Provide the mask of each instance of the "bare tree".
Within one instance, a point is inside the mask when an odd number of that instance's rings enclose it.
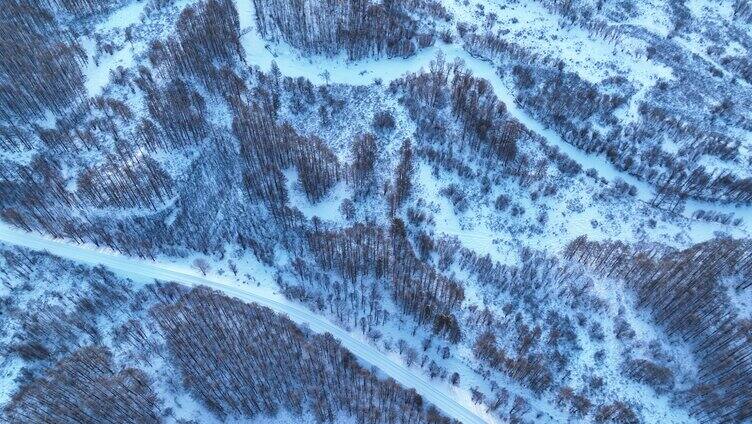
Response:
[[[202,273],[202,275],[206,276],[210,269],[211,268],[209,263],[206,259],[202,258],[198,258],[193,261],[193,266],[197,269]]]

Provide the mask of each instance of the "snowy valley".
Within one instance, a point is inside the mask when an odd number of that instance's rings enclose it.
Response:
[[[745,0],[225,0],[8,0],[0,12],[0,351],[0,422],[11,422],[488,423],[752,423],[752,2]]]

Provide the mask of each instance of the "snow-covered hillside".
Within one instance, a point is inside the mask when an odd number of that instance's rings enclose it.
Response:
[[[59,421],[65,394],[82,395],[66,375],[90,365],[116,394],[138,382],[138,396],[114,395],[120,419],[137,421],[241,421],[275,415],[279,421],[438,422],[461,417],[439,401],[445,396],[488,422],[745,422],[752,419],[752,100],[752,5],[749,1],[453,0],[105,0],[10,0],[0,15],[0,215],[9,234],[35,233],[74,249],[76,245],[207,275],[206,282],[224,281],[306,311],[427,384],[419,388],[381,368],[352,381],[350,371],[375,364],[353,350],[360,363],[350,364],[344,348],[255,306],[244,306],[215,293],[150,284],[151,279],[177,279],[174,274],[143,271],[140,282],[126,282],[135,268],[89,268],[6,245],[2,312],[12,319],[2,330],[1,403],[11,422],[42,416]],[[275,376],[267,369],[282,360],[294,368],[326,350],[318,369],[360,386],[323,397],[309,385],[332,383],[310,374]],[[285,357],[225,340],[250,330],[227,326],[236,319],[253,326],[267,321]],[[288,384],[296,389],[265,399],[245,390],[228,396],[222,390],[249,382],[250,373],[261,375],[268,390]],[[229,349],[251,349],[254,353],[212,370],[191,357],[211,358]],[[201,373],[230,385],[214,392],[194,379]],[[98,292],[103,280],[117,285],[116,302]],[[189,316],[204,307],[220,316],[199,322]],[[395,413],[394,392],[409,397],[403,413]],[[39,305],[54,304],[66,315],[40,315]],[[52,326],[60,337],[38,337],[40,326]],[[78,414],[100,414],[86,397]],[[55,386],[59,396],[43,401],[36,394]],[[150,335],[128,327],[133,320],[149,324]],[[375,389],[384,396],[377,405],[368,397]]]

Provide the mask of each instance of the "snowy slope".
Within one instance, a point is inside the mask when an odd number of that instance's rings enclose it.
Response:
[[[202,285],[221,291],[228,295],[245,301],[259,304],[286,315],[294,322],[305,325],[314,331],[322,333],[330,333],[341,342],[343,346],[364,362],[374,366],[404,386],[413,388],[428,401],[433,404],[448,416],[467,424],[475,423],[494,422],[494,420],[479,409],[464,405],[456,400],[457,395],[453,393],[447,394],[437,389],[435,385],[412,372],[405,366],[396,362],[362,340],[331,322],[264,289],[233,284],[222,278],[211,276],[204,277],[164,264],[135,259],[49,239],[12,229],[5,225],[0,225],[0,241],[10,244],[36,250],[44,250],[61,257],[94,266],[103,265],[124,277],[146,282],[154,280],[172,281],[191,287]]]
[[[267,41],[257,32],[254,0],[232,0],[237,8],[243,54],[232,70],[250,89],[278,68],[282,81],[274,92],[281,97],[277,124],[289,124],[298,134],[320,138],[346,170],[352,162],[351,146],[364,132],[378,132],[377,195],[358,200],[357,187],[345,178],[337,181],[319,201],[309,201],[301,182],[306,173],[294,167],[283,168],[287,204],[308,223],[320,218],[334,232],[362,224],[387,229],[393,216],[385,211],[399,146],[406,139],[413,139],[416,155],[410,198],[395,215],[407,223],[409,238],[415,248],[423,235],[433,244],[421,260],[433,267],[449,239],[476,255],[513,269],[523,263],[523,252],[530,249],[567,264],[561,253],[574,238],[585,235],[591,241],[618,240],[637,249],[659,246],[678,250],[721,237],[748,238],[752,230],[752,206],[686,199],[676,211],[653,204],[657,187],[614,165],[613,154],[587,153],[602,150],[576,147],[570,136],[527,102],[527,94],[514,81],[513,65],[494,55],[478,56],[459,30],[463,24],[474,34],[490,33],[565,64],[565,69],[595,86],[617,77],[628,80],[627,102],[613,113],[614,120],[626,124],[641,120],[640,104],[649,102],[657,84],[677,80],[670,67],[647,57],[652,38],[613,38],[559,16],[550,0],[496,2],[465,0],[437,0],[453,17],[436,23],[436,41],[408,57],[372,58],[350,61],[344,53],[334,57],[311,55],[282,42]],[[266,305],[317,331],[331,332],[358,357],[420,393],[450,416],[465,422],[492,421],[490,414],[503,417],[506,411],[485,412],[486,403],[470,400],[470,387],[492,396],[507,389],[539,414],[559,423],[575,417],[557,397],[564,385],[592,398],[594,409],[616,399],[631,403],[646,421],[687,422],[692,420],[670,398],[680,391],[664,394],[625,376],[620,366],[626,358],[648,356],[648,342],[674,343],[649,316],[649,312],[632,305],[630,291],[606,277],[594,275],[595,285],[582,291],[602,304],[598,310],[566,307],[564,299],[552,302],[564,315],[553,323],[537,315],[521,324],[542,327],[544,334],[558,322],[576,318],[574,350],[563,352],[570,362],[552,390],[536,394],[499,369],[491,369],[473,349],[479,327],[468,324],[459,343],[446,344],[447,357],[440,359],[441,340],[423,349],[421,365],[412,365],[392,350],[396,340],[416,348],[435,336],[430,327],[410,329],[414,319],[386,298],[382,310],[392,316],[379,328],[361,331],[322,306],[330,293],[312,290],[294,298],[286,288],[299,283],[289,271],[298,254],[314,268],[318,266],[308,255],[275,244],[274,237],[260,238],[266,257],[208,230],[206,239],[217,243],[210,248],[154,242],[154,263],[47,239],[0,226],[0,240],[57,254],[86,264],[104,264],[122,275],[142,281],[175,280],[187,286],[206,285],[247,301]],[[401,89],[404,75],[427,69],[437,58],[461,62],[474,77],[483,78],[506,107],[503,114],[520,122],[534,135],[520,144],[520,174],[503,173],[503,165],[464,148],[448,152],[464,169],[428,160],[425,150],[445,141],[420,139],[424,129],[408,110]],[[150,99],[137,87],[135,74],[146,68],[156,75],[165,72],[148,57],[152,41],[164,41],[176,34],[175,24],[181,11],[198,0],[169,0],[157,8],[154,1],[131,1],[77,35],[90,60],[84,70],[88,96],[125,102],[135,117],[113,121],[125,138],[140,139],[134,123],[150,118]],[[148,154],[168,172],[180,194],[151,211],[144,208],[93,207],[60,215],[81,213],[117,223],[133,218],[166,223],[157,227],[172,234],[194,234],[193,226],[186,231],[185,222],[197,221],[196,235],[206,228],[239,227],[231,223],[240,208],[219,207],[211,218],[205,211],[232,198],[202,192],[202,173],[214,174],[200,164],[212,162],[211,138],[183,150],[157,149]],[[503,333],[516,313],[524,316],[537,306],[496,294],[476,276],[451,267],[440,271],[461,283],[466,294],[457,316],[476,323],[476,311],[485,308],[507,324],[493,326]],[[639,0],[630,18],[621,22],[619,30],[639,28],[661,39],[669,37],[672,14],[667,4],[652,0]],[[205,100],[209,127],[234,142],[233,114],[226,101],[189,77],[186,82]],[[75,152],[61,180],[77,196],[80,166],[96,166],[98,152]],[[696,34],[679,34],[676,44],[722,69],[720,53],[709,50],[718,41],[695,43]],[[624,309],[640,335],[635,343],[615,339],[613,321]],[[372,122],[381,111],[393,113],[397,128],[381,133]],[[571,159],[585,171],[571,174],[557,170],[559,159],[552,149]],[[202,277],[187,265],[195,258],[208,259],[216,273]],[[6,156],[19,164],[29,164],[36,152],[0,152],[0,161]],[[449,143],[458,138],[457,119],[439,105],[434,112],[447,114]],[[459,209],[446,193],[447,186],[460,187],[468,206]],[[706,1],[686,2],[694,16],[709,14],[714,8]],[[295,110],[291,97],[300,96],[299,85],[312,92],[303,110]],[[700,159],[711,169],[746,165],[743,161],[728,163],[705,156]],[[728,292],[740,310],[749,311],[749,293]],[[607,379],[606,389],[589,389],[587,379],[596,375]],[[436,360],[445,375],[428,380],[428,366]],[[666,136],[665,145],[677,157],[684,146]],[[460,389],[449,386],[447,375],[456,370],[461,376]],[[607,334],[598,340],[588,333],[586,321]],[[226,179],[219,192],[236,183],[243,202],[242,183]],[[268,215],[237,217],[262,224]],[[746,47],[736,44],[727,51],[742,56]],[[49,116],[43,127],[54,130],[57,116]],[[671,351],[685,369],[693,362]],[[499,342],[502,349],[514,349],[515,339]],[[635,190],[618,193],[620,182],[627,182]],[[545,298],[557,297],[557,285],[545,292]],[[227,277],[226,266],[247,282]],[[609,131],[601,121],[593,126],[604,135]],[[111,135],[98,131],[107,147]],[[355,202],[353,216],[342,207]],[[451,34],[451,41],[442,41],[441,30]],[[500,208],[494,200],[507,198],[507,205]],[[137,35],[127,42],[126,27]],[[411,213],[428,216],[411,222]],[[724,222],[712,213],[732,216]],[[332,122],[324,124],[323,109]],[[72,235],[65,227],[58,234]],[[739,149],[744,158],[748,145]]]
[[[449,44],[438,42],[433,46],[423,49],[409,58],[386,58],[349,61],[345,58],[305,57],[291,47],[281,43],[272,44],[261,38],[252,19],[254,11],[251,0],[236,0],[241,21],[242,41],[247,61],[267,71],[271,68],[272,62],[276,63],[283,75],[293,77],[303,77],[318,85],[328,83],[355,85],[370,85],[377,79],[386,84],[409,73],[428,68],[431,61],[436,59],[437,55],[443,55],[448,63],[459,59],[478,77],[489,80],[497,97],[505,103],[510,114],[532,131],[543,137],[546,141],[586,169],[592,168],[609,181],[619,178],[637,188],[637,199],[647,203],[656,196],[654,187],[617,168],[604,156],[586,153],[566,141],[552,129],[548,128],[517,105],[513,91],[502,79],[493,63],[471,55],[459,43]],[[752,205],[740,206],[732,204],[722,205],[695,200],[689,200],[683,213],[687,218],[700,209],[732,214],[743,217],[752,217]]]

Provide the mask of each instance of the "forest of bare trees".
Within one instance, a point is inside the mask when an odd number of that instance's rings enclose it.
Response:
[[[217,72],[216,63],[230,64],[241,59],[242,55],[238,13],[232,0],[207,0],[195,6],[188,7],[182,11],[178,20],[175,34],[165,42],[156,40],[150,45],[149,58],[152,65],[156,67],[162,79],[168,80],[176,74],[186,77],[195,76],[208,84],[212,84],[212,80]]]
[[[158,423],[173,413],[165,409],[165,397],[176,382],[219,419],[276,415],[283,409],[295,416],[310,414],[319,422],[333,422],[344,414],[360,422],[387,423],[451,423],[432,406],[426,404],[414,391],[403,388],[393,380],[377,377],[329,335],[312,334],[265,308],[241,302],[205,288],[187,289],[173,283],[128,287],[128,283],[103,270],[79,267],[48,255],[0,246],[0,281],[17,293],[45,291],[58,297],[65,307],[74,306],[71,312],[55,320],[44,317],[61,311],[47,311],[49,299],[31,297],[29,310],[21,310],[23,296],[5,301],[0,310],[14,326],[1,329],[15,331],[13,338],[24,342],[9,346],[0,342],[0,352],[23,361],[26,375],[0,416],[11,423],[40,422],[88,423],[101,422]],[[168,369],[175,369],[182,377],[165,386],[164,376],[170,373],[154,372],[150,365],[159,362]]]
[[[162,422],[157,409],[158,400],[150,384],[149,378],[140,369],[128,368],[117,371],[112,361],[111,352],[102,347],[87,347],[77,351],[58,363],[43,376],[16,393],[11,403],[6,408],[9,423],[47,422],[70,423],[117,422],[124,423],[158,423]]]
[[[416,8],[421,5],[409,4],[388,0],[381,3],[368,0],[358,0],[343,2],[332,2],[320,0],[298,0],[291,2],[282,2],[275,0],[254,0],[257,21],[260,33],[266,38],[282,40],[309,54],[322,54],[333,56],[342,51],[346,52],[349,59],[357,59],[378,55],[407,57],[415,52],[417,43],[423,48],[433,43],[432,34],[419,34],[419,23],[413,20],[406,12],[406,8]],[[424,1],[414,1],[409,3],[430,4]]]
[[[309,410],[320,422],[332,422],[341,410],[361,422],[386,423],[449,423],[434,408],[425,406],[418,395],[399,386],[393,380],[380,380],[363,367],[329,335],[306,335],[291,322],[264,308],[233,300],[206,289],[193,289],[173,304],[156,307],[151,312],[161,327],[170,351],[191,391],[209,408],[220,415],[252,416],[273,414],[283,408],[298,414]]]
[[[503,162],[507,162],[515,158],[517,139],[520,131],[526,131],[522,125],[506,114],[506,106],[496,96],[488,81],[474,77],[471,70],[467,69],[460,62],[448,63],[440,56],[433,62],[427,72],[406,75],[403,83],[406,89],[405,104],[412,116],[424,130],[425,141],[432,144],[444,144],[448,142],[446,124],[438,121],[437,111],[449,104],[453,114],[461,123],[460,139],[449,146],[450,150],[462,151],[467,146],[478,152],[498,158]]]
[[[613,113],[625,103],[635,90],[625,79],[615,78],[608,80],[608,88],[600,87],[565,69],[564,63],[549,56],[543,56],[502,37],[488,33],[467,32],[463,38],[467,49],[479,55],[496,59],[509,68],[519,91],[518,101],[538,118],[552,126],[568,142],[590,153],[603,154],[620,169],[642,178],[656,187],[657,195],[652,203],[667,209],[675,208],[677,203],[688,198],[729,202],[747,203],[752,200],[752,179],[727,171],[711,170],[697,163],[703,155],[713,156],[725,161],[733,161],[738,157],[740,142],[701,120],[694,120],[671,109],[660,96],[652,102],[643,102],[639,105],[640,121],[626,126],[619,125]],[[661,92],[677,95],[690,89],[704,90],[706,85],[692,70],[700,65],[690,63],[690,59],[684,59],[677,64],[673,60],[677,54],[674,47],[660,45],[661,59],[671,66],[679,66],[686,77],[671,90],[663,88]],[[667,152],[657,147],[645,148],[662,137],[668,137],[683,145],[679,155]],[[716,113],[725,113],[731,123],[747,119],[729,111],[731,104],[727,103]],[[552,2],[557,10],[570,2]],[[611,129],[607,132],[597,129],[593,122]],[[727,62],[732,68],[734,59],[727,58]],[[688,79],[698,80],[689,84]]]
[[[730,305],[722,278],[737,275],[741,277],[734,290],[748,288],[752,279],[752,247],[748,240],[717,239],[680,251],[644,250],[636,249],[619,242],[590,242],[583,236],[570,243],[565,253],[568,258],[584,265],[600,276],[621,280],[633,291],[638,307],[648,311],[655,323],[662,327],[668,337],[679,339],[690,347],[699,363],[699,373],[694,386],[682,395],[684,404],[695,414],[702,414],[713,420],[742,422],[752,416],[752,397],[747,389],[752,383],[752,335],[748,320],[740,317]]]
[[[743,311],[752,283],[752,246],[749,239],[722,237],[720,232],[747,235],[743,213],[706,205],[681,214],[685,201],[750,203],[752,182],[744,172],[746,148],[736,130],[752,127],[737,96],[719,97],[713,105],[682,100],[703,98],[705,91],[730,92],[729,79],[743,95],[749,76],[747,57],[705,50],[729,74],[703,87],[701,59],[680,54],[674,41],[645,38],[644,54],[671,69],[678,78],[646,87],[632,123],[622,126],[615,114],[627,108],[638,87],[622,76],[592,82],[554,56],[537,53],[503,31],[485,32],[451,13],[464,7],[435,0],[253,0],[255,16],[240,17],[234,0],[149,1],[126,28],[103,24],[105,15],[129,3],[121,0],[7,0],[0,13],[0,220],[21,230],[143,258],[182,258],[206,279],[218,275],[256,285],[255,262],[271,271],[268,286],[401,359],[414,371],[467,392],[471,402],[506,421],[542,420],[550,406],[579,421],[638,423],[652,406],[635,401],[647,394],[701,422],[744,422],[752,419],[752,324]],[[174,284],[133,285],[104,270],[58,262],[44,255],[0,245],[0,379],[18,369],[0,422],[162,422],[172,415],[169,390],[185,391],[219,419],[272,416],[283,411],[328,423],[346,415],[358,422],[448,423],[417,394],[367,368],[330,336],[315,334],[266,309],[199,288],[189,291]],[[283,75],[291,63],[347,57],[346,66],[363,59],[406,58],[439,39],[476,59],[489,61],[528,116],[516,119],[511,103],[460,59],[449,61],[440,53],[426,67],[385,83],[377,72],[363,71],[357,86],[307,74]],[[616,43],[629,29],[607,23],[588,2],[540,0],[541,10],[562,17],[561,26],[578,25],[590,36]],[[602,155],[618,169],[653,185],[653,199],[618,177],[609,180],[562,153],[554,143],[521,123],[532,118],[587,154]],[[104,88],[89,94],[86,74],[112,60]],[[736,25],[751,20],[750,1],[736,0],[730,10]],[[672,0],[674,31],[690,23],[684,3]],[[258,64],[246,31],[258,29],[266,62]],[[283,59],[274,42],[286,43],[302,55]],[[499,18],[471,4],[473,17]],[[664,139],[677,144],[676,153],[657,148]]]
[[[60,116],[71,106],[85,99],[84,79],[81,68],[86,64],[86,55],[83,49],[71,34],[61,29],[54,16],[37,2],[18,0],[10,0],[4,4],[0,14],[0,53],[5,59],[0,62],[0,123],[2,130],[2,145],[16,149],[27,143],[24,134],[13,127],[22,127],[35,118],[43,118],[48,110]]]

